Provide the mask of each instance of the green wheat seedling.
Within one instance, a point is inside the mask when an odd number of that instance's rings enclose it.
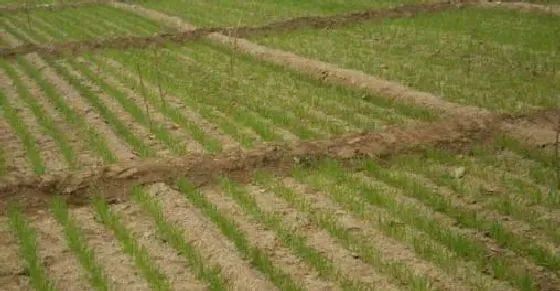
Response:
[[[2,26],[6,31],[17,39],[21,40],[22,41],[27,44],[32,44],[33,42],[33,40],[29,37],[21,33],[13,27],[10,25],[6,25],[6,20],[5,20],[3,21],[2,22]]]
[[[71,169],[75,169],[79,167],[79,162],[73,148],[69,143],[67,137],[62,132],[55,122],[45,111],[39,102],[34,98],[18,75],[18,74],[9,64],[2,60],[0,60],[0,65],[11,79],[12,79],[18,93],[19,97],[25,101],[35,116],[39,123],[44,129],[45,133],[52,137],[52,138],[57,144],[64,158]]]
[[[309,201],[295,191],[282,185],[272,177],[261,174],[255,175],[255,181],[279,197],[285,200],[302,213],[307,213],[314,224],[326,230],[332,237],[336,239],[346,248],[359,254],[361,260],[383,273],[387,274],[394,278],[412,290],[428,290],[431,284],[428,278],[421,275],[417,275],[404,264],[397,262],[389,262],[383,259],[379,250],[374,246],[367,243],[368,239],[359,234],[355,234],[339,225],[337,221],[337,217],[331,213],[324,212],[312,206]],[[350,285],[351,289],[356,288]]]
[[[37,247],[37,238],[36,231],[30,227],[29,223],[22,211],[17,205],[11,203],[8,206],[8,213],[10,225],[13,232],[17,237],[19,244],[19,250],[20,256],[24,262],[24,268],[29,277],[31,284],[35,290],[42,291],[52,291],[56,290],[55,283],[48,276],[45,268],[41,261]]]
[[[197,80],[197,84],[180,80],[175,77],[179,72],[173,69],[167,67],[160,72],[165,77],[162,81],[170,93],[180,98],[181,103],[198,112],[207,120],[210,120],[218,126],[226,134],[231,136],[245,148],[252,148],[255,143],[255,138],[240,130],[239,126],[229,120],[216,112],[218,110],[228,116],[235,115],[234,120],[239,123],[241,119],[245,120],[251,117],[246,115],[243,118],[243,113],[236,114],[232,114],[231,111],[236,112],[237,109],[222,103],[214,104],[214,96],[203,91],[206,85],[205,78],[201,77],[193,72],[189,71],[190,79]],[[113,59],[126,66],[128,70],[132,71],[137,61],[132,55],[128,55],[118,52],[113,51],[109,54]],[[155,77],[147,74],[151,82],[155,82]],[[164,62],[167,66],[170,62],[170,60]],[[204,98],[199,97],[204,96]]]
[[[28,159],[35,174],[40,175],[45,174],[46,169],[43,163],[39,149],[37,147],[37,141],[30,132],[27,126],[14,108],[9,104],[5,94],[1,89],[0,91],[0,111],[3,113],[4,117],[13,129],[15,133],[23,144]]]
[[[382,195],[376,189],[362,183],[361,187],[365,190],[360,192],[368,195],[363,197],[370,203],[376,206],[386,208],[393,208],[396,215],[406,223],[411,225],[418,229],[427,233],[435,240],[445,245],[455,253],[464,258],[475,262],[479,268],[483,271],[489,267],[496,278],[506,280],[524,290],[533,290],[534,284],[533,279],[514,267],[515,262],[507,261],[498,255],[489,259],[487,255],[490,251],[487,246],[472,240],[448,228],[442,228],[439,221],[419,215],[421,211],[411,206],[399,204],[391,197]],[[460,215],[463,211],[451,207],[450,201],[417,183],[413,184],[395,178],[382,169],[372,161],[365,161],[364,167],[370,176],[398,189],[403,189],[403,193],[419,200],[436,210],[450,215],[451,217],[461,219]],[[469,225],[478,218],[473,213],[472,216],[464,217],[461,223],[464,227],[466,222],[470,221]],[[343,177],[344,173],[337,174]],[[458,214],[452,211],[460,211]]]
[[[106,106],[98,95],[98,94],[88,87],[79,79],[73,75],[68,69],[54,61],[49,61],[49,65],[55,69],[59,75],[60,75],[72,85],[80,94],[84,98],[94,107],[114,131],[120,137],[126,142],[131,145],[138,154],[143,157],[150,157],[155,155],[152,149],[149,147],[128,129],[116,115]]]
[[[280,216],[270,213],[263,212],[258,206],[255,200],[246,190],[241,188],[232,181],[224,178],[221,182],[222,189],[237,202],[246,213],[251,216],[257,221],[275,232],[276,236],[284,246],[289,248],[301,259],[316,269],[321,277],[338,282],[344,290],[367,290],[373,287],[360,282],[353,282],[343,274],[339,272],[332,261],[315,249],[309,246],[306,238],[295,233],[290,229],[285,227]]]
[[[290,276],[274,266],[266,254],[255,247],[248,241],[242,231],[237,227],[233,221],[222,215],[214,205],[197,189],[185,179],[180,179],[177,183],[179,190],[184,194],[186,198],[196,206],[209,218],[214,222],[225,236],[234,243],[239,252],[243,254],[246,258],[250,260],[253,266],[263,273],[277,286],[282,290],[300,290],[302,289],[294,282]]]
[[[122,92],[114,88],[108,84],[100,77],[84,64],[80,62],[71,60],[70,63],[73,66],[87,78],[98,85],[102,89],[115,99],[138,123],[148,128],[155,135],[156,139],[165,144],[171,151],[174,155],[182,155],[186,153],[186,149],[180,140],[171,135],[165,127],[165,126],[152,120],[151,119],[148,112],[148,105],[145,101],[146,111],[143,111],[134,101],[130,99]]]
[[[49,99],[59,113],[65,118],[67,122],[75,128],[77,133],[84,138],[87,147],[91,147],[106,163],[113,163],[117,161],[117,159],[110,149],[106,141],[92,125],[87,123],[81,114],[71,108],[63,97],[58,93],[57,89],[42,76],[41,72],[26,59],[22,57],[17,59],[18,64],[20,65],[25,73],[38,84],[41,89]]]
[[[526,196],[533,197],[533,194],[537,194],[526,186],[522,181],[508,181],[510,185],[508,192],[512,192],[513,194],[506,193],[502,190],[495,192],[494,195],[488,195],[479,187],[465,185],[461,179],[457,179],[451,175],[446,171],[439,169],[434,169],[434,162],[429,159],[407,159],[407,162],[403,161],[404,167],[409,168],[415,172],[422,172],[423,176],[427,177],[434,181],[438,186],[444,186],[451,189],[462,197],[467,197],[475,199],[480,204],[495,210],[502,215],[509,216],[521,221],[525,221],[532,225],[535,229],[540,229],[556,244],[560,244],[560,236],[557,232],[560,227],[560,223],[552,218],[543,217],[542,211],[537,211],[522,201]],[[427,154],[427,158],[443,159],[455,159],[450,153],[444,153],[440,150],[433,150]],[[477,171],[468,171],[473,175]],[[477,165],[468,164],[472,168]],[[440,166],[436,163],[435,167]],[[453,165],[458,165],[454,162]]]
[[[529,240],[513,233],[505,228],[500,222],[480,216],[475,210],[464,209],[453,205],[449,199],[439,195],[432,190],[418,182],[400,173],[390,172],[386,171],[372,162],[368,161],[365,166],[371,173],[388,184],[404,190],[434,209],[451,217],[457,220],[461,226],[474,229],[483,232],[488,233],[490,237],[496,240],[500,246],[508,248],[520,254],[527,256],[537,264],[555,272],[560,271],[560,256],[552,253],[543,247],[535,244]]]
[[[154,221],[158,232],[167,243],[176,250],[184,257],[192,271],[199,280],[208,283],[210,290],[224,290],[227,284],[222,277],[220,271],[217,267],[209,266],[204,262],[202,256],[198,251],[185,237],[185,233],[172,223],[166,220],[160,202],[148,196],[146,192],[139,187],[134,187],[132,191],[132,196],[135,200]]]
[[[87,273],[87,277],[93,287],[99,291],[105,291],[110,290],[104,271],[95,258],[94,251],[89,247],[80,230],[70,215],[68,206],[64,200],[59,197],[55,197],[51,203],[51,211],[56,219],[62,226],[69,247],[77,257],[80,263]]]
[[[93,199],[93,204],[97,217],[107,228],[111,230],[117,239],[121,243],[123,251],[134,259],[135,264],[146,280],[152,289],[162,291],[167,290],[171,290],[170,283],[167,277],[157,269],[157,265],[153,262],[145,248],[133,237],[128,229],[124,226],[118,213],[114,212],[106,202],[101,197],[97,197]]]
[[[160,112],[172,121],[180,126],[188,132],[192,138],[203,146],[205,150],[211,153],[218,153],[222,152],[222,146],[220,142],[210,136],[200,127],[185,116],[180,109],[161,102],[157,102],[157,96],[149,90],[145,90],[144,95],[151,105],[155,107]],[[116,72],[115,68],[111,66],[107,66],[103,72],[110,78],[114,78],[119,80],[133,90],[142,86],[140,82],[131,77],[124,74]],[[102,60],[90,60],[98,63]]]
[[[455,274],[457,270],[457,262],[461,257],[446,250],[444,246],[433,241],[426,233],[412,229],[409,225],[404,223],[408,219],[398,219],[406,214],[400,212],[407,208],[394,200],[383,197],[393,194],[382,195],[381,189],[374,191],[355,176],[346,174],[336,162],[324,161],[317,169],[311,171],[303,168],[297,168],[293,174],[298,181],[315,189],[321,189],[326,195],[345,209],[362,219],[369,222],[372,226],[380,230],[387,236],[407,244],[422,258],[437,263],[442,269]],[[292,189],[286,187],[279,182],[269,182],[270,187],[276,191],[289,192],[284,195],[294,195]],[[475,276],[468,275],[467,280],[477,286],[477,290],[488,290],[488,287]],[[371,205],[380,205],[388,213],[388,217],[384,217]],[[355,193],[364,193],[365,198],[359,197]]]

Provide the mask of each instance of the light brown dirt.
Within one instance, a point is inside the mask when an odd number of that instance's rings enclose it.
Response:
[[[150,196],[159,200],[162,204],[164,216],[169,221],[175,224],[183,230],[189,241],[193,246],[197,247],[203,257],[203,261],[213,265],[216,264],[221,267],[221,274],[225,281],[231,285],[227,286],[233,290],[276,290],[275,286],[263,276],[264,275],[255,271],[248,261],[243,260],[239,255],[233,243],[227,239],[213,223],[213,222],[203,215],[200,210],[189,203],[186,200],[180,193],[163,184],[157,184],[152,187],[149,192]]]
[[[240,147],[239,143],[234,140],[231,136],[223,134],[216,125],[205,119],[197,112],[188,107],[181,102],[179,97],[165,93],[165,98],[168,105],[181,110],[187,118],[187,119],[195,124],[199,127],[204,130],[204,132],[213,138],[221,142],[224,151],[235,149]],[[138,76],[126,68],[116,61],[111,59],[101,59],[104,63],[116,69],[126,77],[137,81],[139,80]],[[157,86],[145,80],[144,80],[145,89],[155,94],[159,94]]]
[[[158,239],[157,228],[155,224],[142,210],[139,206],[131,202],[113,205],[112,209],[116,211],[122,217],[121,221],[140,245],[144,247],[150,255],[150,257],[157,267],[156,268],[166,275],[170,282],[172,290],[207,290],[207,287],[201,282],[189,271],[189,267],[184,258],[180,256],[178,252],[165,243],[160,239]]]
[[[11,105],[13,109],[17,111],[21,120],[27,127],[31,135],[35,138],[36,145],[40,153],[47,174],[52,174],[57,173],[68,167],[66,162],[62,156],[56,142],[48,135],[47,135],[45,130],[39,122],[40,122],[27,105],[19,96],[11,80],[4,74],[0,74],[0,89],[5,93],[7,102]]]
[[[30,165],[27,159],[26,153],[22,143],[17,136],[6,120],[4,119],[3,114],[0,113],[0,146],[3,151],[3,156],[5,160],[5,166],[6,174],[9,175],[14,172],[18,172],[23,175],[27,174],[31,174],[32,170]]]
[[[19,249],[17,240],[11,231],[7,217],[1,215],[0,220],[0,286],[6,291],[29,291],[33,290],[30,285],[28,277],[19,256]]]
[[[69,107],[82,114],[85,120],[99,132],[105,139],[109,146],[116,156],[122,160],[131,160],[136,157],[129,146],[123,142],[116,136],[108,125],[104,123],[102,118],[97,114],[93,108],[86,103],[77,91],[54,71],[53,69],[49,67],[43,59],[36,55],[31,55],[27,57],[35,66],[43,72],[43,77],[57,89],[68,102]]]
[[[340,290],[332,281],[326,281],[320,278],[317,271],[300,259],[288,248],[282,245],[278,240],[274,232],[245,215],[243,209],[231,198],[226,196],[218,189],[207,188],[203,192],[204,196],[212,202],[222,214],[234,221],[236,225],[245,235],[249,241],[253,243],[255,247],[259,249],[265,253],[277,268],[287,273],[300,285],[309,290]]]
[[[30,219],[30,227],[34,228],[37,232],[37,239],[39,254],[42,263],[46,270],[47,276],[55,282],[56,287],[65,290],[87,290],[91,288],[86,276],[87,276],[74,253],[68,247],[67,241],[62,228],[54,218],[46,213]]]
[[[18,72],[21,79],[26,85],[32,95],[41,106],[46,114],[52,118],[56,124],[57,128],[67,137],[67,140],[74,150],[78,157],[78,163],[82,165],[97,166],[103,163],[101,159],[87,149],[82,138],[77,134],[81,129],[66,122],[60,115],[49,101],[47,96],[42,91],[38,84],[33,81],[17,64],[13,68]]]
[[[106,228],[100,223],[95,221],[93,210],[89,207],[71,209],[70,214],[75,221],[76,225],[80,227],[82,233],[90,248],[94,250],[96,260],[102,268],[109,284],[115,290],[131,290],[146,291],[150,289],[147,283],[140,274],[140,271],[135,267],[133,259],[125,254],[122,249],[122,244],[116,239],[111,231]]]
[[[560,5],[548,4],[545,5],[539,4],[520,2],[512,2],[506,1],[502,2],[498,1],[495,2],[491,1],[485,2],[487,1],[482,1],[479,6],[486,7],[498,7],[513,10],[524,12],[535,13],[543,13],[547,14],[560,15]]]
[[[266,191],[258,189],[249,192],[256,201],[258,205],[264,212],[278,215],[284,218],[284,226],[296,234],[306,238],[309,246],[314,248],[331,260],[338,268],[337,272],[340,272],[353,281],[359,281],[369,285],[386,290],[399,290],[399,287],[385,275],[379,273],[374,266],[369,265],[360,260],[355,258],[351,251],[342,246],[338,241],[330,236],[326,230],[319,228],[312,223],[307,215],[299,212],[293,208],[284,200]],[[377,239],[381,237],[374,236],[370,239]]]

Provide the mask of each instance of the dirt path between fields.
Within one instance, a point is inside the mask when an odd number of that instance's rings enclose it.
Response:
[[[551,14],[560,16],[560,5],[549,4],[545,5],[529,3],[521,2],[510,2],[504,1],[506,2],[484,2],[479,4],[480,6],[485,7],[499,7],[517,11],[534,13],[535,12],[540,13]]]
[[[383,157],[431,146],[454,147],[461,147],[495,134],[501,118],[495,116],[473,119],[453,119],[435,123],[404,127],[390,126],[383,132],[351,134],[331,139],[287,144],[263,145],[247,153],[236,151],[228,152],[218,155],[189,155],[177,158],[157,158],[138,161],[132,161],[59,176],[28,176],[16,174],[0,178],[0,193],[5,197],[21,198],[23,205],[42,207],[55,192],[68,195],[70,203],[79,204],[87,202],[90,195],[96,194],[125,197],[133,184],[147,184],[157,182],[173,182],[177,177],[185,176],[198,185],[211,184],[217,175],[226,174],[237,180],[247,182],[252,172],[257,169],[270,170],[279,173],[284,173],[298,163],[307,163],[322,157],[344,160],[365,156],[374,157]],[[4,208],[8,199],[2,199],[0,210]]]

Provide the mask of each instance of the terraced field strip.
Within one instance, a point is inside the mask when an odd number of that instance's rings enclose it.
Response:
[[[106,29],[94,36],[96,38],[105,37],[103,38],[133,36],[147,36],[157,32],[161,32],[160,28],[155,22],[126,11],[109,6],[101,5],[99,6],[89,7],[76,10],[60,11],[56,12],[42,11],[34,11],[28,15],[23,13],[19,14],[10,14],[3,17],[4,27],[7,33],[16,37],[20,34],[35,35],[40,33],[43,37],[34,43],[41,43],[62,42],[74,40],[87,40],[91,38],[86,32],[88,29],[84,22],[94,22],[107,27],[106,23],[110,21],[118,26],[124,26],[129,27],[127,31],[112,29]],[[32,43],[24,39],[21,39],[27,44]]]
[[[559,106],[557,93],[560,89],[557,69],[560,65],[557,51],[560,21],[556,15],[529,14],[498,9],[470,7],[462,10],[452,10],[433,15],[422,15],[413,19],[396,19],[378,23],[368,23],[327,31],[305,29],[292,33],[254,39],[257,43],[290,51],[302,56],[317,59],[403,83],[411,87],[440,96],[446,100],[467,105],[474,105],[489,109],[510,112],[525,112],[538,107],[551,108]],[[350,56],[342,44],[351,40],[357,45]],[[417,52],[409,57],[401,57],[409,54],[409,47],[417,47]],[[532,80],[525,83],[519,80]],[[376,52],[373,56],[372,49]]]
[[[4,14],[11,13],[19,13],[32,11],[37,10],[51,10],[49,11],[71,8],[79,8],[83,7],[99,5],[114,2],[121,0],[78,0],[62,1],[42,0],[38,0],[28,1],[23,4],[19,1],[11,0],[4,0],[0,2],[0,13]]]

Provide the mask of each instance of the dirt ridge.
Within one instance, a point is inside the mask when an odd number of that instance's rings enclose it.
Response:
[[[477,141],[483,140],[496,133],[503,116],[481,116],[477,118],[461,119],[457,118],[429,124],[423,124],[404,128],[397,126],[388,127],[385,131],[350,134],[330,139],[316,141],[298,142],[290,144],[275,144],[263,145],[250,152],[232,151],[217,155],[204,154],[200,155],[192,154],[177,158],[161,158],[124,162],[113,165],[94,168],[83,171],[45,176],[34,176],[15,174],[0,178],[0,197],[4,198],[0,205],[1,211],[5,210],[5,203],[11,198],[22,201],[24,205],[32,208],[44,206],[54,194],[62,194],[71,204],[81,205],[94,195],[102,195],[108,197],[126,197],[132,185],[144,185],[159,182],[173,183],[177,177],[186,177],[198,186],[214,184],[216,176],[225,174],[241,182],[248,182],[253,171],[258,169],[273,171],[280,174],[288,173],[293,166],[299,164],[311,164],[314,160],[325,157],[343,161],[361,157],[384,157],[416,150],[429,146],[463,147]]]

